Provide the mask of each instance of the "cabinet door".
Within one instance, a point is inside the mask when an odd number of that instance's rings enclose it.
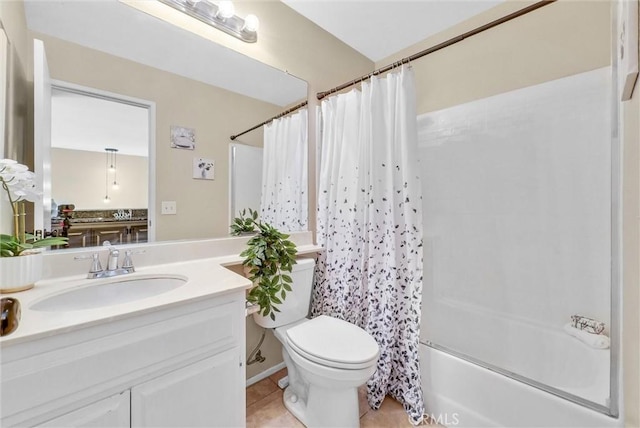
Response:
[[[76,427],[101,427],[124,428],[130,426],[130,393],[128,389],[127,391],[104,399],[43,423],[38,427],[63,427],[67,428]]]
[[[145,224],[145,226],[135,226],[131,229],[133,237],[132,238],[134,243],[142,243],[147,242],[148,238],[148,228]]]
[[[245,425],[244,388],[240,362],[240,352],[238,348],[234,348],[185,367],[134,387],[131,390],[131,423],[133,427],[233,427]]]
[[[99,246],[103,244],[103,240],[104,241],[108,240],[112,245],[117,245],[123,243],[123,235],[127,231],[123,228],[114,228],[112,229],[95,229],[94,231],[96,240],[95,245]]]
[[[74,248],[91,246],[95,245],[91,241],[91,229],[84,229],[82,230],[71,230],[67,232],[68,242],[68,247],[64,248]]]

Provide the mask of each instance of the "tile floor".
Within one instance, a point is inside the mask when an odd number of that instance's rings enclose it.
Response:
[[[298,420],[285,409],[283,402],[283,392],[277,385],[277,381],[286,375],[286,368],[246,388],[246,428],[305,428]],[[366,390],[363,386],[359,391],[360,399],[360,426],[372,428],[412,427],[401,404],[391,397],[387,397],[379,410],[375,411],[369,408],[366,399]]]

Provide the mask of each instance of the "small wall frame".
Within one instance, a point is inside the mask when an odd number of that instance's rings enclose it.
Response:
[[[193,178],[196,179],[210,180],[214,180],[215,176],[214,160],[210,159],[202,158],[193,158]]]

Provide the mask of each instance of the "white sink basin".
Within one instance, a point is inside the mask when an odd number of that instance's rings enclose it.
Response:
[[[104,282],[92,284],[79,288],[75,288],[56,295],[44,298],[29,307],[34,310],[55,312],[85,310],[121,304],[156,296],[170,291],[182,286],[187,282],[187,278],[178,276],[151,276],[139,277],[131,278],[123,277]]]

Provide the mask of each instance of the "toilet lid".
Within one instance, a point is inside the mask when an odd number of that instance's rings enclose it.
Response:
[[[377,359],[379,352],[378,344],[366,331],[355,325],[339,319],[323,315],[288,329],[286,333],[289,344],[295,351],[314,362],[325,365],[338,368],[357,369],[367,367],[374,363]]]

